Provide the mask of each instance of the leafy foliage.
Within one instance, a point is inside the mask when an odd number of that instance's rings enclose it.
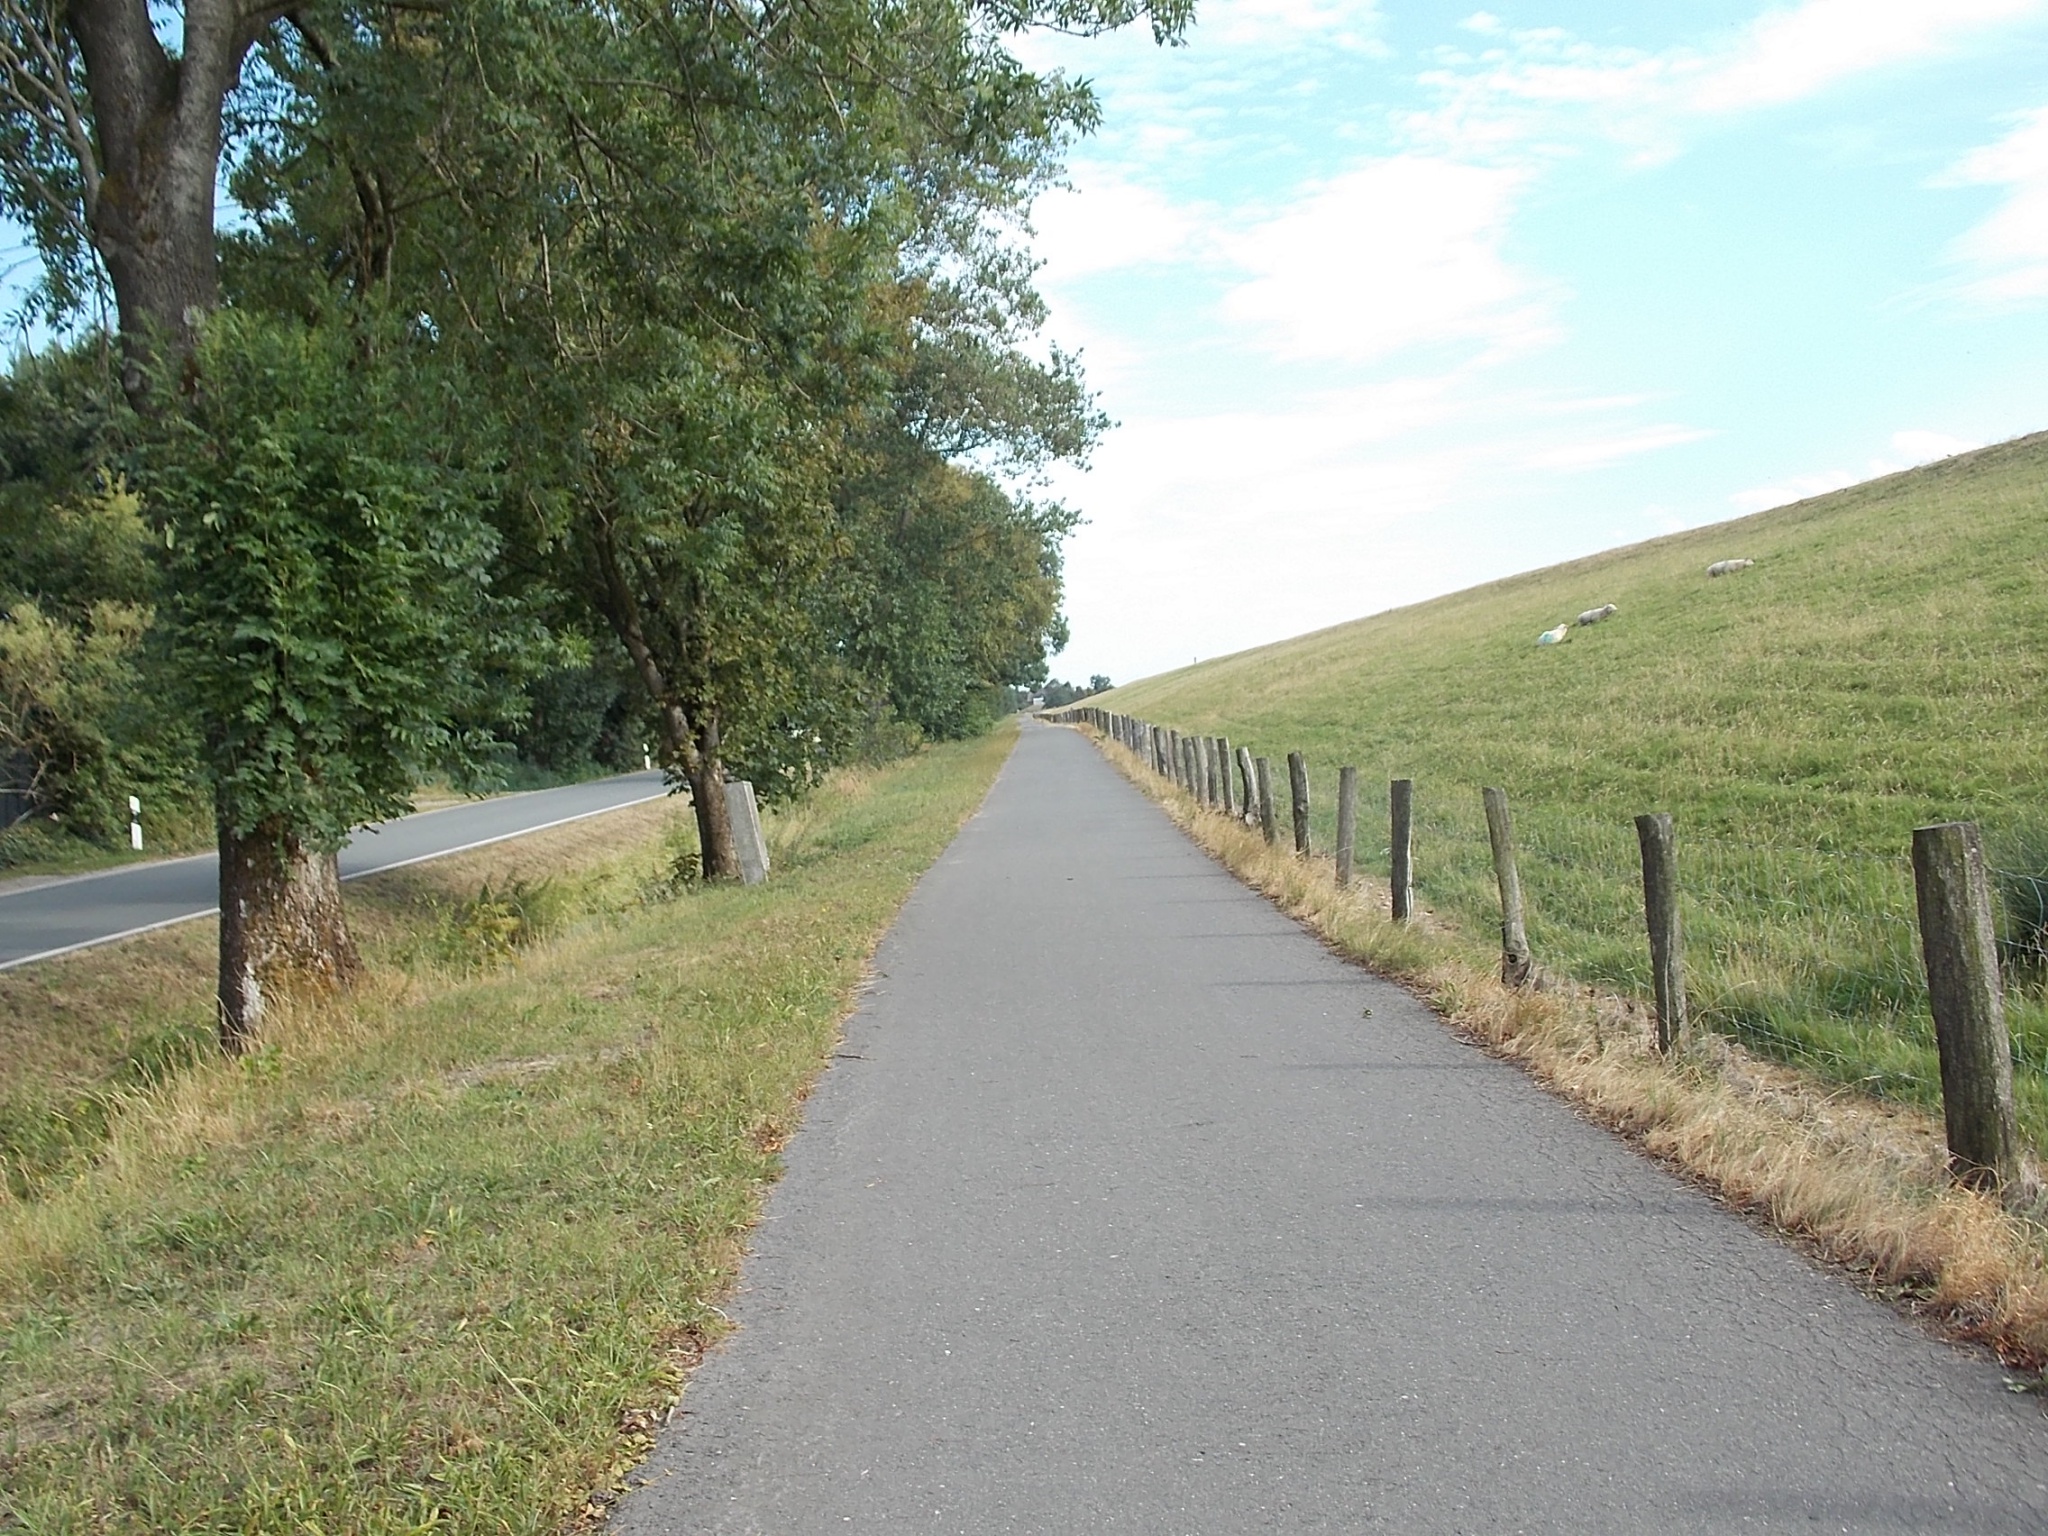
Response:
[[[162,697],[160,648],[149,643],[158,576],[140,500],[118,468],[134,432],[104,345],[20,357],[0,385],[0,785],[25,800],[29,814],[0,846],[0,863],[64,855],[67,840],[125,846],[131,793],[142,796],[154,841],[168,828],[175,846],[204,821],[191,733]]]
[[[491,727],[517,710],[513,683],[530,664],[549,659],[543,644],[493,600],[491,565],[499,543],[482,510],[490,481],[465,460],[437,410],[454,381],[417,348],[380,353],[356,333],[223,311],[206,325],[196,358],[203,385],[188,412],[166,420],[148,461],[169,551],[173,673],[185,707],[200,724],[221,818],[241,836],[270,823],[293,828],[310,847],[336,848],[356,825],[405,810],[418,775],[431,767],[469,777],[487,761]]]

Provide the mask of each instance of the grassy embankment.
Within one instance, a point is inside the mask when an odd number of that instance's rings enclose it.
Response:
[[[1701,1022],[1751,1047],[1903,1103],[1937,1105],[1938,1081],[1917,946],[1909,856],[1911,828],[1948,819],[1978,819],[2023,908],[2031,877],[2048,877],[2048,434],[2043,434],[1751,517],[1557,566],[1144,681],[1099,702],[1181,729],[1228,735],[1276,761],[1298,748],[1313,769],[1318,842],[1328,848],[1339,764],[1361,768],[1361,860],[1385,874],[1387,780],[1416,780],[1418,896],[1439,915],[1478,937],[1499,921],[1478,794],[1482,785],[1504,786],[1514,808],[1534,949],[1551,970],[1641,997],[1648,986],[1634,815],[1664,809],[1677,819],[1690,992]],[[2048,1149],[2048,1013],[2038,966],[2013,971],[2021,1117],[2036,1148]],[[1553,648],[1534,645],[1538,632],[1608,601],[1620,612]],[[1720,557],[1755,558],[1753,570],[1710,581],[1703,568]]]
[[[1361,885],[1339,892],[1326,858],[1302,861],[1164,785],[1117,748],[1111,752],[1216,855],[1344,950],[1411,982],[1448,1017],[1606,1121],[1950,1327],[2033,1366],[2048,1362],[2048,1232],[1944,1178],[1936,1067],[1925,1008],[1907,848],[1913,826],[1954,817],[1981,820],[2021,917],[2048,837],[2048,436],[2024,440],[1775,511],[1540,571],[1141,682],[1097,702],[1187,730],[1228,735],[1276,761],[1298,748],[1313,766],[1317,847],[1329,848],[1337,766],[1362,768]],[[1647,972],[1633,815],[1654,808],[1677,816],[1690,986],[1702,1034],[1675,1063],[1648,1049]],[[1577,983],[1516,992],[1495,977],[1497,913],[1478,790],[1491,783],[1511,793],[1538,962]],[[2022,1120],[2037,1150],[2048,1146],[2048,1001],[2038,964],[2009,969]],[[1417,780],[1420,922],[1397,927],[1386,914],[1386,780]],[[1620,613],[1557,647],[1537,649],[1536,633],[1610,600]],[[1721,557],[1755,558],[1754,570],[1710,582],[1703,567]]]
[[[981,798],[1013,739],[1008,732],[835,783],[770,826],[776,877],[764,888],[676,891],[669,875],[695,844],[685,810],[671,801],[351,885],[348,898],[375,967],[358,995],[282,1022],[260,1055],[229,1065],[204,1053],[210,925],[197,923],[0,977],[0,1068],[11,1102],[12,1167],[0,1204],[0,1526],[35,1531],[554,1531],[598,1500],[636,1459],[698,1348],[723,1325],[716,1307],[803,1095],[828,1054],[873,945],[914,881]]]

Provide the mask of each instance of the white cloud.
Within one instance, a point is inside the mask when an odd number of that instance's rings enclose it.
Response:
[[[1234,48],[1313,43],[1351,48],[1382,54],[1387,50],[1377,37],[1382,21],[1375,0],[1216,0],[1201,7],[1196,25],[1200,39]]]
[[[1742,512],[1755,512],[1785,505],[1846,487],[1868,477],[1851,471],[1833,470],[1786,478],[1774,483],[1753,487],[1730,494],[1728,501]]]
[[[1164,195],[1100,168],[1083,166],[1072,171],[1069,186],[1046,192],[1034,205],[1031,222],[1037,236],[1032,247],[1045,263],[1046,280],[1053,283],[1122,268],[1173,261],[1189,253],[1202,223],[1198,211],[1176,205]]]
[[[1554,328],[1535,282],[1507,262],[1500,251],[1522,177],[1513,172],[1423,157],[1401,156],[1374,161],[1314,188],[1289,210],[1239,234],[1218,237],[1222,250],[1252,276],[1225,296],[1224,317],[1258,332],[1259,344],[1281,356],[1371,361],[1418,345],[1475,339],[1495,348],[1520,348],[1552,337]]]
[[[1639,429],[1561,445],[1536,452],[1525,461],[1528,468],[1573,471],[1601,468],[1641,454],[1699,441],[1717,435],[1711,430],[1668,424],[1660,424]]]
[[[2048,8],[2044,0],[1806,0],[1766,12],[1717,44],[1686,43],[1659,50],[1589,44],[1557,28],[1506,31],[1480,27],[1493,44],[1477,53],[1445,51],[1440,68],[1422,77],[1439,95],[1439,107],[1406,121],[1419,142],[1487,150],[1536,145],[1589,126],[1656,159],[1673,154],[1687,129],[1711,118],[1801,101],[1858,76],[1952,52],[1978,35],[2038,17]]]
[[[1431,542],[1432,525],[1474,470],[1472,454],[1374,440],[1402,434],[1441,409],[1422,384],[1408,401],[1336,396],[1302,409],[1242,410],[1133,421],[1104,442],[1090,473],[1071,488],[1076,505],[1116,509],[1078,530],[1068,552],[1067,608],[1077,636],[1087,636],[1088,652],[1074,664],[1120,677],[1141,675],[1364,614],[1397,601],[1419,580],[1440,588],[1454,584],[1452,557]],[[1406,419],[1390,429],[1382,404]]]
[[[1874,472],[1880,474],[1933,462],[1940,459],[1975,450],[1985,444],[1979,439],[1961,438],[1948,434],[1926,430],[1905,430],[1893,434],[1890,440],[1893,459],[1872,461],[1879,466]]]
[[[1703,111],[1735,111],[1803,99],[1854,75],[1946,52],[1966,33],[2020,20],[2041,11],[2040,0],[1807,0],[1804,4],[1768,13],[1747,27],[1736,49],[1703,68],[1691,92],[1692,105]]]
[[[1797,476],[1736,492],[1727,499],[1743,512],[1763,511],[1982,447],[1982,442],[1924,429],[1907,429],[1891,434],[1888,445],[1891,452],[1872,457],[1862,471],[1835,469]]]
[[[1954,186],[2001,186],[2009,189],[2004,200],[1992,214],[1953,243],[1950,257],[1978,274],[1961,289],[1968,297],[1996,305],[2048,296],[2048,106],[2020,116],[2006,137],[1972,151],[1940,178],[1938,184]]]

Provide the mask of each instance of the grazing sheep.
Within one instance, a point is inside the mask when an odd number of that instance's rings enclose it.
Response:
[[[1568,638],[1570,626],[1562,623],[1557,626],[1540,634],[1537,640],[1539,646],[1555,645],[1563,642]]]
[[[1575,621],[1577,625],[1583,627],[1598,623],[1618,612],[1616,604],[1608,603],[1600,607],[1582,612]]]
[[[1728,559],[1712,563],[1707,568],[1706,574],[1710,577],[1718,577],[1746,570],[1754,565],[1755,561],[1751,559]]]

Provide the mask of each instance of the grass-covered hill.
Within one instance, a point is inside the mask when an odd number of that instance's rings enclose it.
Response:
[[[1480,934],[1495,922],[1478,788],[1503,785],[1515,806],[1535,941],[1548,963],[1599,982],[1645,984],[1633,815],[1668,809],[1679,823],[1693,989],[1710,1023],[1848,1078],[1923,1099],[1935,1078],[1921,996],[1907,850],[1913,826],[1965,817],[1983,822],[2018,932],[2036,875],[2048,876],[2048,432],[1753,516],[1533,572],[1129,685],[1098,702],[1184,729],[1228,735],[1271,757],[1302,749],[1313,767],[1319,831],[1326,847],[1338,764],[1357,764],[1366,787],[1360,858],[1384,871],[1386,780],[1413,777],[1418,795],[1417,873],[1421,899]],[[2024,995],[2015,1009],[2032,1131],[2048,1140],[2048,1012]],[[1538,647],[1538,633],[1607,602],[1619,611],[1560,645]],[[1728,557],[1756,561],[1743,573],[1709,580],[1705,567]],[[2021,966],[2013,976],[2023,995],[2039,981]]]

